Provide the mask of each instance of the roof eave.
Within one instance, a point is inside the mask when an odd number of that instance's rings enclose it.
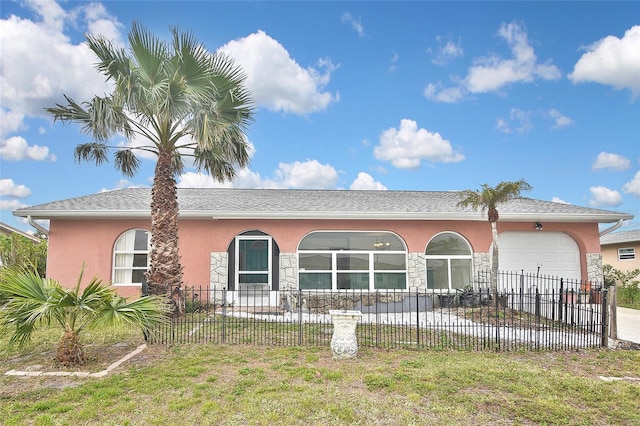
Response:
[[[227,211],[223,212],[215,211],[189,210],[191,211],[180,211],[180,217],[187,219],[209,218],[216,219],[264,219],[277,220],[298,219],[305,220],[322,219],[336,220],[340,219],[347,220],[435,220],[460,221],[487,221],[486,216],[475,212],[470,213],[442,212],[433,213],[423,212],[398,212],[394,213],[384,212],[339,212],[297,211]],[[20,217],[26,217],[30,216],[35,219],[101,219],[105,218],[116,219],[145,219],[150,217],[150,210],[113,210],[109,211],[99,210],[72,211],[48,210],[30,210],[15,210],[12,215]],[[598,223],[611,223],[620,220],[632,220],[634,216],[626,214],[551,214],[539,213],[511,214],[505,213],[500,215],[500,222],[523,222],[530,221]]]

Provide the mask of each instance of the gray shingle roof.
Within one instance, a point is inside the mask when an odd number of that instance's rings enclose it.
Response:
[[[638,230],[634,230],[615,232],[601,236],[600,241],[601,245],[607,245],[621,243],[636,242],[640,242],[640,229]]]
[[[376,191],[330,190],[178,188],[178,197],[181,218],[207,217],[220,218],[268,218],[281,219],[312,218],[335,219],[388,219],[405,220],[412,219],[435,220],[486,220],[486,216],[467,208],[457,207],[461,195],[455,191]],[[14,215],[36,219],[45,219],[67,217],[93,217],[130,218],[150,216],[150,188],[129,188],[62,200],[14,210]],[[518,221],[523,220],[597,223],[602,222],[614,222],[621,219],[633,219],[632,215],[616,212],[525,198],[512,200],[499,207],[500,221]]]

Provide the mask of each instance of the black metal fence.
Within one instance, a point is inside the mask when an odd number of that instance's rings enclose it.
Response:
[[[500,291],[494,297],[487,287],[481,288],[487,276],[479,275],[473,290],[446,292],[435,290],[410,291],[316,290],[289,290],[269,291],[258,289],[234,291],[190,287],[182,289],[180,296],[180,313],[170,323],[157,327],[149,338],[152,343],[167,344],[192,343],[217,343],[298,346],[306,345],[329,346],[333,331],[330,310],[358,310],[362,315],[356,330],[358,345],[388,348],[399,347],[472,350],[570,350],[607,345],[607,290],[566,283],[562,280],[536,280],[524,274],[500,274]]]

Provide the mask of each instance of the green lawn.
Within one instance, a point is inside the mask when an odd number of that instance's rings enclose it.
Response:
[[[27,378],[0,376],[0,423],[7,425],[107,424],[118,425],[298,425],[403,425],[418,424],[441,425],[564,425],[640,425],[640,380],[602,381],[599,376],[640,378],[640,351],[593,350],[577,352],[515,352],[507,353],[360,349],[358,359],[333,361],[329,347],[292,347],[225,345],[184,345],[169,347],[155,345],[150,347],[104,378],[37,377]],[[51,333],[39,333],[31,346],[22,350],[8,347],[6,336],[0,336],[0,359],[4,369],[57,369],[52,360],[58,331]],[[99,330],[85,337],[94,344],[88,346],[89,364],[79,370],[98,371],[143,342],[138,333]]]

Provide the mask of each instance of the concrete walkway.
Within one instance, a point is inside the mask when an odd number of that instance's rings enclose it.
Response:
[[[11,370],[5,373],[5,375],[10,376],[35,377],[46,376],[64,376],[87,377],[95,377],[99,378],[104,377],[109,374],[123,363],[148,347],[144,343],[135,350],[109,366],[104,370],[95,373],[83,372],[78,372],[56,371],[51,372],[35,371],[21,371]]]
[[[640,310],[617,307],[617,335],[618,339],[630,341],[636,343],[640,343]]]

